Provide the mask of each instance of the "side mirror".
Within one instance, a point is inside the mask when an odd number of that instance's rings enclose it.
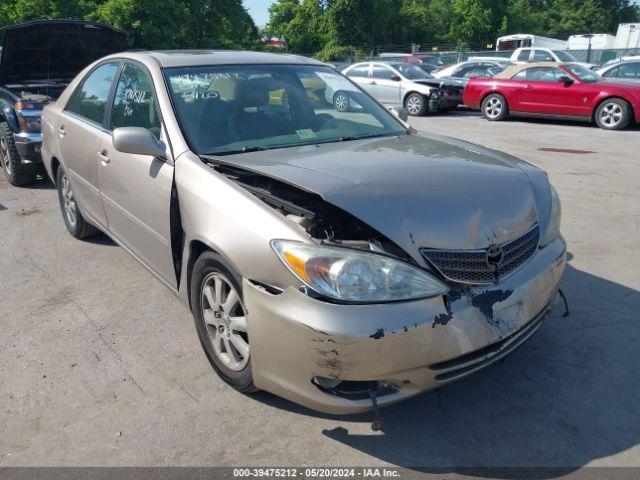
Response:
[[[404,122],[408,122],[408,113],[406,109],[402,106],[391,106],[393,107],[389,107],[389,110],[401,120]]]
[[[559,81],[565,84],[565,86],[569,86],[573,84],[574,82],[575,81],[568,76],[561,76],[559,79]]]
[[[396,76],[395,74],[390,77],[390,80],[395,81],[401,81],[401,79],[397,74]]]
[[[132,154],[153,156],[154,157],[165,157],[166,147],[164,142],[157,140],[153,134],[147,129],[140,127],[122,127],[115,129],[112,133],[112,137],[114,148],[119,152]]]

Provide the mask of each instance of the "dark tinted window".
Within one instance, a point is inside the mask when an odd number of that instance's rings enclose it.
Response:
[[[543,82],[554,82],[559,81],[562,76],[569,76],[564,72],[558,68],[550,67],[534,67],[521,71],[511,79],[515,80],[538,81]]]
[[[373,67],[372,76],[373,78],[382,79],[391,79],[391,78],[394,74],[391,70],[387,68],[382,66],[374,65]]]
[[[350,69],[346,74],[349,77],[368,77],[369,66],[367,65],[362,65]]]
[[[640,79],[640,62],[635,63],[631,63],[623,64],[617,67],[610,70],[604,74],[604,77],[610,78],[633,79]]]
[[[530,54],[530,50],[526,49],[521,51],[517,59],[519,61],[528,61],[529,59]]]
[[[77,89],[67,107],[67,109],[88,120],[99,125],[103,126],[104,118],[109,92],[115,76],[119,67],[119,63],[108,63],[100,66],[87,76],[81,86]]]
[[[533,61],[534,62],[554,62],[555,60],[553,56],[549,53],[543,50],[534,50]]]
[[[130,64],[126,64],[117,86],[113,105],[111,128],[128,127],[141,127],[149,129],[156,137],[160,137],[160,121],[154,100],[154,93],[151,82],[146,72],[140,67]]]

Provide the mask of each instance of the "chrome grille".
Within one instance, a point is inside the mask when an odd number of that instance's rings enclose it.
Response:
[[[491,259],[489,249],[475,250],[440,250],[424,248],[420,250],[423,256],[444,278],[458,283],[481,284],[492,283],[511,273],[521,266],[533,255],[538,245],[540,232],[539,225],[535,226],[518,238],[500,245],[491,247],[493,256]],[[498,260],[496,252],[501,252]]]

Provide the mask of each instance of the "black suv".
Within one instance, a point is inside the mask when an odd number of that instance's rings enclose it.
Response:
[[[0,29],[1,50],[0,61],[0,163],[9,183],[19,186],[31,183],[43,172],[40,150],[42,140],[40,119],[43,107],[48,103],[56,100],[71,80],[84,68],[98,58],[123,50],[126,42],[126,34],[109,26],[85,21],[67,20],[30,21]]]

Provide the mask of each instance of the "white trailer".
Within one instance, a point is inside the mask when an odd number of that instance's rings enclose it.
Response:
[[[623,24],[619,24],[614,44],[614,49],[633,49],[640,48],[640,23],[625,23]]]
[[[615,37],[609,34],[587,34],[585,35],[571,35],[568,40],[567,45],[568,50],[588,50],[590,45],[591,50],[597,50],[614,49]]]
[[[563,50],[567,48],[567,41],[528,34],[513,34],[497,38],[496,47],[496,51],[511,51],[525,47],[534,47],[554,49]]]

